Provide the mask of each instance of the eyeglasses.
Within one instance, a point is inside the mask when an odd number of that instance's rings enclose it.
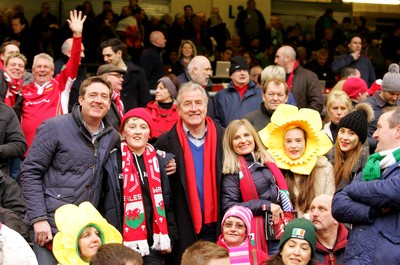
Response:
[[[239,230],[244,230],[246,229],[246,225],[245,227],[244,223],[233,223],[228,221],[224,223],[223,226],[224,227],[229,229],[233,228]]]
[[[114,77],[120,78],[122,75],[119,73],[107,73],[107,75],[116,76]]]

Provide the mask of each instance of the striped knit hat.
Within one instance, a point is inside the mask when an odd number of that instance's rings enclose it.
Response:
[[[251,223],[253,216],[253,215],[250,209],[247,208],[242,206],[233,206],[227,210],[224,216],[222,221],[222,225],[223,225],[228,217],[236,217],[242,220],[244,223],[246,227],[246,234],[248,235],[251,229]]]

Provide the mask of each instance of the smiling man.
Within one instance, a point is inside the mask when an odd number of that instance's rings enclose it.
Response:
[[[77,73],[80,60],[83,24],[86,18],[81,12],[71,11],[70,13],[69,26],[73,33],[73,42],[71,56],[63,70],[53,79],[54,65],[53,59],[50,55],[43,53],[36,55],[33,62],[32,71],[34,78],[34,82],[24,87],[22,94],[23,100],[21,118],[21,125],[27,141],[28,148],[31,146],[37,127],[45,120],[68,112],[68,102],[70,90]]]
[[[113,38],[105,41],[101,43],[101,46],[103,58],[106,64],[111,64],[117,67],[127,71],[127,73],[123,75],[123,79],[121,95],[121,99],[123,103],[126,112],[133,108],[140,107],[145,107],[147,103],[151,100],[149,85],[143,68],[139,67],[129,60],[124,56],[125,45],[118,39]]]
[[[171,191],[175,199],[175,203],[172,207],[178,224],[179,240],[177,244],[173,249],[173,257],[176,265],[180,263],[180,258],[184,250],[198,240],[205,240],[216,242],[217,237],[221,230],[217,224],[221,217],[219,207],[221,179],[222,173],[222,146],[223,128],[217,124],[210,118],[206,116],[208,99],[205,90],[198,84],[188,82],[180,87],[177,98],[177,108],[180,118],[171,130],[158,137],[155,148],[174,154],[177,166],[176,174],[169,176]]]
[[[385,109],[379,118],[377,128],[373,135],[377,142],[376,152],[370,156],[363,169],[353,181],[335,194],[332,203],[332,215],[337,221],[352,224],[352,229],[349,233],[349,239],[344,256],[343,264],[398,264],[400,257],[398,240],[400,233],[399,221],[400,215],[400,189],[399,185],[400,177],[400,106]]]
[[[53,238],[57,231],[54,219],[55,210],[64,204],[79,204],[85,201],[91,202],[95,207],[99,207],[103,184],[105,178],[104,166],[111,152],[119,142],[120,138],[119,134],[112,126],[106,116],[111,104],[111,84],[102,77],[92,77],[85,80],[81,86],[79,96],[79,105],[75,105],[71,113],[46,120],[39,126],[37,133],[23,165],[21,172],[21,181],[23,193],[27,206],[27,224],[33,226],[32,240],[34,244],[34,250],[40,264],[57,264],[49,247]]]
[[[252,80],[250,80],[249,67],[244,57],[240,56],[236,56],[232,59],[229,71],[231,81],[228,85],[227,89],[220,90],[214,97],[215,119],[222,127],[227,127],[230,121],[241,118],[245,115],[258,109],[262,100],[262,92]]]

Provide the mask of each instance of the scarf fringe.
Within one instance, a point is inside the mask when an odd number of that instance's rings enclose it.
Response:
[[[139,240],[135,241],[124,241],[123,244],[128,247],[135,251],[139,252],[142,257],[150,254],[150,251],[149,246],[147,242],[147,240]]]
[[[171,248],[171,241],[168,235],[159,233],[161,234],[154,234],[153,236],[153,240],[154,242],[152,247],[150,248],[158,251],[162,251],[167,250]]]

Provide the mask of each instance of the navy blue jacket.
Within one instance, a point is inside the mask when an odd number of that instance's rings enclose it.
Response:
[[[369,59],[363,56],[360,56],[358,60],[354,60],[353,56],[351,54],[347,54],[339,57],[339,58],[332,62],[331,67],[332,71],[337,74],[340,74],[341,70],[345,67],[347,66],[355,68],[359,70],[361,75],[361,77],[367,84],[369,88],[376,80],[376,76],[375,71],[371,62]]]
[[[239,94],[239,93],[234,86],[232,80],[229,84],[227,88],[219,91],[214,97],[215,121],[224,127],[227,127],[230,121],[244,117],[248,113],[258,110],[260,105],[263,101],[262,96],[262,92],[251,79],[248,85],[248,87],[242,99]]]
[[[265,204],[269,212],[271,203],[278,204],[278,187],[271,171],[266,167],[254,162],[253,156],[251,154],[245,156],[246,162],[248,166],[258,194],[259,199],[247,201],[243,201],[240,188],[240,183],[239,174],[227,174],[222,177],[221,192],[221,207],[223,214],[231,207],[235,205],[243,206],[249,208],[252,212],[254,216],[258,216],[263,215],[262,205]]]
[[[380,179],[371,181],[364,181],[360,180],[362,174],[359,174],[357,179],[340,191],[335,194],[332,204],[332,215],[338,222],[345,223],[351,223],[353,226],[350,232],[344,259],[344,264],[350,265],[357,264],[374,264],[378,265],[387,264],[399,264],[400,258],[400,164],[398,162],[385,170]],[[380,210],[383,208],[389,208],[390,212],[384,213]]]
[[[95,207],[99,206],[102,190],[104,171],[104,166],[111,152],[120,140],[120,134],[108,123],[107,119],[103,119],[105,128],[92,144],[91,136],[82,121],[79,104],[74,106],[72,113],[45,120],[39,127],[36,133],[35,138],[22,167],[21,174],[21,181],[23,193],[27,206],[27,215],[24,221],[29,225],[42,220],[48,220],[55,235],[57,231],[54,220],[54,214],[56,209],[65,204],[79,204],[85,201],[91,202]]]

